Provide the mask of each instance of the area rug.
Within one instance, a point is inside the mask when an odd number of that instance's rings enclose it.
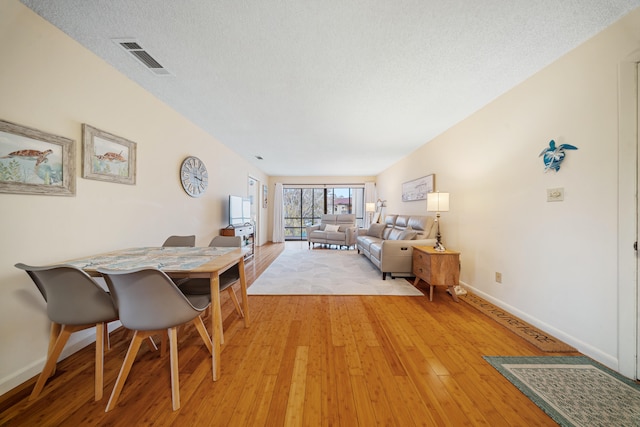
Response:
[[[554,337],[542,331],[538,328],[523,321],[515,316],[472,293],[468,292],[467,295],[458,297],[463,301],[469,304],[505,327],[534,345],[542,351],[551,352],[576,352],[577,350]]]
[[[486,356],[483,358],[561,426],[640,426],[640,385],[583,356],[496,357]]]
[[[382,280],[382,273],[363,256],[359,254],[355,250],[321,249],[296,249],[285,248],[281,255],[248,287],[248,294],[253,295],[385,295],[408,296],[425,296],[422,292],[403,279],[392,279]]]

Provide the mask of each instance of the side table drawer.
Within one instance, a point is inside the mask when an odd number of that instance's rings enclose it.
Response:
[[[429,259],[428,255],[424,254],[423,252],[414,250],[412,258],[412,266],[413,274],[421,279],[426,282],[430,281],[430,277]]]

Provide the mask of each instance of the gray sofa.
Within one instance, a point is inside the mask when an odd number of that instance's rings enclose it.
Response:
[[[360,229],[356,238],[356,246],[358,253],[363,254],[377,267],[381,270],[383,281],[387,275],[408,277],[412,275],[412,258],[413,246],[434,246],[436,242],[437,227],[433,216],[399,215],[394,215],[385,216],[384,223],[371,225],[370,229]]]
[[[339,247],[345,246],[349,248],[355,245],[357,232],[356,218],[355,214],[324,214],[321,218],[321,223],[306,227],[306,235],[310,249],[313,244],[335,245]]]

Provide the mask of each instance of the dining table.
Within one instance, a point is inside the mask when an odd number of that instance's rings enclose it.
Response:
[[[220,376],[220,356],[222,337],[221,310],[219,286],[219,275],[238,263],[242,298],[242,307],[244,314],[244,325],[246,329],[250,324],[244,261],[244,257],[248,249],[231,247],[138,247],[127,249],[117,250],[92,256],[72,260],[65,263],[82,269],[90,275],[96,277],[101,276],[97,269],[128,270],[150,267],[159,269],[172,278],[208,278],[210,282],[211,296],[212,371],[213,381],[217,381]]]

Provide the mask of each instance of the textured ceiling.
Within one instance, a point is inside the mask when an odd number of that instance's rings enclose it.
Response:
[[[21,0],[24,4],[269,175],[375,175],[639,6],[640,0],[299,0]],[[172,74],[166,77],[153,74],[111,40],[116,38],[134,38]]]

